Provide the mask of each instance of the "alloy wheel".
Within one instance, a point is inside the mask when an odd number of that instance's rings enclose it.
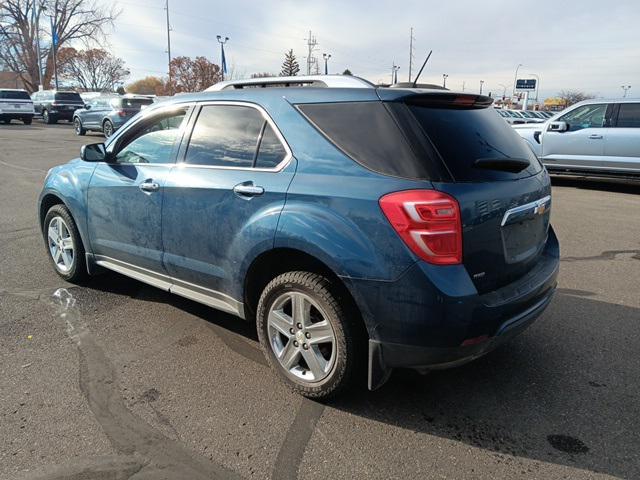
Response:
[[[59,215],[51,219],[48,226],[47,235],[49,250],[55,265],[58,270],[64,273],[68,272],[72,269],[75,258],[75,251],[73,239],[66,223]]]
[[[274,353],[276,358],[287,374],[299,380],[312,383],[319,382],[329,375],[336,360],[336,336],[327,315],[312,298],[304,293],[296,291],[292,291],[279,296],[273,303],[268,313],[267,322],[267,329],[270,346]]]

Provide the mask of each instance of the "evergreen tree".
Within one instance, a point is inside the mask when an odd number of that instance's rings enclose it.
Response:
[[[285,55],[285,59],[282,66],[281,76],[296,76],[300,70],[300,68],[292,49],[290,49]]]
[[[351,71],[349,69],[345,69],[342,74],[345,75],[353,75]]]

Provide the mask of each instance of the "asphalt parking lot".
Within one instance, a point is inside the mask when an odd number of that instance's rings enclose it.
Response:
[[[377,392],[357,391],[323,405],[285,391],[264,363],[253,328],[235,318],[115,274],[104,274],[82,287],[64,283],[49,264],[36,219],[36,200],[47,169],[77,155],[80,144],[103,140],[99,134],[76,137],[68,124],[45,126],[36,120],[31,128],[17,123],[0,128],[0,479],[41,479],[360,478],[519,478],[640,478],[640,185],[568,179],[555,179],[552,219],[561,243],[562,259],[558,294],[547,311],[526,333],[482,359],[458,369],[423,376],[412,372],[398,372]]]

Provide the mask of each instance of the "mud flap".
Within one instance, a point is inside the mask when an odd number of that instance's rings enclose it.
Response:
[[[369,340],[368,357],[368,387],[371,391],[376,390],[383,386],[389,378],[392,372],[392,369],[387,367],[384,361],[382,349],[380,343],[374,340]]]

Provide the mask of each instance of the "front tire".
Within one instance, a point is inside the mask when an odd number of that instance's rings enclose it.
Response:
[[[75,117],[73,121],[74,123],[74,130],[77,136],[83,136],[86,134],[86,130],[82,125],[81,120],[77,117]]]
[[[262,349],[270,365],[285,384],[295,392],[309,398],[322,399],[333,396],[351,384],[357,364],[356,331],[350,318],[345,314],[347,310],[332,290],[330,281],[320,275],[308,272],[292,271],[278,276],[267,285],[261,295],[256,312],[257,331]]]
[[[69,211],[64,205],[58,204],[50,208],[45,217],[43,232],[49,258],[59,276],[69,282],[80,283],[88,276],[85,259],[85,251],[76,225]]]

